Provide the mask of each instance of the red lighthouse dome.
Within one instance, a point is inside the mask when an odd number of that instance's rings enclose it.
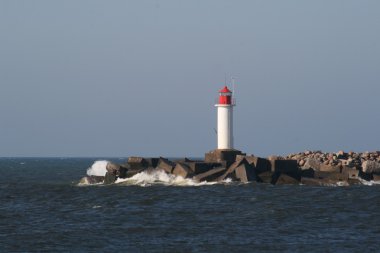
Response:
[[[232,93],[228,88],[227,86],[223,86],[225,87],[219,91],[219,104],[231,105],[232,101],[231,96],[232,98]]]

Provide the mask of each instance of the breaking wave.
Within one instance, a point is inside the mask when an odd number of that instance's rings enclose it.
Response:
[[[205,181],[199,182],[195,180],[187,178],[183,178],[182,176],[178,176],[169,174],[162,170],[153,170],[151,171],[144,171],[137,174],[129,178],[123,179],[117,179],[116,184],[134,185],[145,186],[157,185],[157,184],[161,185],[184,186],[198,186],[211,185],[218,184],[218,182],[207,182]],[[228,179],[222,182],[228,184],[232,180]]]
[[[380,185],[380,181],[376,181],[372,180],[371,181],[367,181],[363,179],[360,179],[360,182],[364,185],[371,186],[376,185]]]
[[[104,160],[100,161],[96,161],[91,167],[87,169],[87,175],[90,176],[105,176],[106,172],[107,172],[106,168],[108,163],[108,161]]]

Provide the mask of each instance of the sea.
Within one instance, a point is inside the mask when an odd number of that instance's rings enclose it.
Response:
[[[127,158],[0,158],[0,252],[322,252],[380,252],[380,185],[370,181],[364,185],[322,187],[299,185],[277,186],[253,183],[242,184],[229,181],[218,183],[200,183],[159,173],[149,175],[142,173],[129,180],[119,180],[116,184],[108,185],[97,184],[91,185],[80,183],[82,178],[98,164],[105,160],[121,163]]]

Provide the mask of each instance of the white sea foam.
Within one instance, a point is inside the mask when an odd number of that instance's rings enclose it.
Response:
[[[100,161],[96,161],[91,167],[87,169],[87,175],[92,176],[105,176],[106,172],[107,172],[106,168],[108,163],[108,161],[104,160]]]
[[[380,181],[376,181],[372,180],[371,181],[367,181],[363,179],[360,179],[360,182],[364,185],[371,186],[376,185],[380,185]]]
[[[141,186],[150,186],[156,184],[166,185],[181,186],[197,186],[210,185],[217,184],[217,182],[198,182],[198,181],[180,176],[169,174],[162,170],[154,170],[150,171],[144,171],[137,174],[132,177],[124,179],[117,179],[116,184],[138,185]],[[224,183],[228,183],[232,180],[225,180]]]

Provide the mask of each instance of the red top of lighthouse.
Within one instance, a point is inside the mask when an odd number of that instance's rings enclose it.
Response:
[[[223,93],[231,93],[231,92],[228,88],[227,86],[223,86],[225,87],[218,92]]]
[[[219,91],[219,104],[224,105],[231,105],[232,103],[232,98],[231,100],[232,93],[228,88],[227,86],[223,86],[225,87]]]

